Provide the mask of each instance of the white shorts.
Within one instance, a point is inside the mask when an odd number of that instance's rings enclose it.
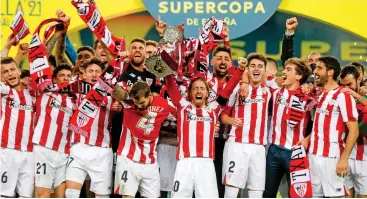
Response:
[[[336,171],[336,167],[339,159],[335,158],[330,158],[321,156],[317,156],[312,154],[308,154],[309,158],[309,165],[310,173],[312,188],[312,197],[344,197],[347,192],[347,189],[345,185],[345,178],[337,176]]]
[[[157,156],[157,161],[159,165],[160,169],[160,190],[162,191],[166,191],[168,192],[172,190],[172,188],[174,177],[177,162],[176,158],[177,146],[175,146],[164,144],[158,144],[157,151],[158,149]]]
[[[352,188],[354,187],[357,193],[363,195],[367,195],[367,161],[363,161],[351,159],[349,159],[349,174],[347,180],[347,185],[348,189]]]
[[[251,190],[262,191],[265,189],[266,163],[265,149],[264,145],[230,142],[226,142],[223,156],[222,179],[223,184],[233,186],[239,188],[247,188]]]
[[[160,186],[159,167],[157,163],[151,164],[142,164],[131,160],[124,156],[117,155],[117,162],[115,178],[114,191],[115,194],[131,196],[135,197],[136,192],[139,191],[142,197],[153,198],[158,198],[160,195]]]
[[[13,149],[5,148],[1,148],[0,152],[1,160],[1,165],[0,176],[1,182],[0,191],[0,195],[11,197],[14,197],[16,193],[23,197],[32,197],[34,189],[34,152],[27,152]]]
[[[35,187],[49,188],[49,189],[58,187],[61,184],[66,181],[66,166],[68,159],[69,155],[61,152],[55,151],[51,149],[38,145],[34,145],[35,165],[34,171],[35,175]]]
[[[83,184],[85,180],[87,175],[89,175],[91,179],[91,185],[90,190],[95,193],[99,195],[107,195],[111,194],[112,176],[113,157],[113,153],[111,148],[105,148],[83,144],[81,143],[77,143],[71,147],[70,156],[67,164],[66,175],[66,180],[68,180]]]
[[[195,190],[195,198],[218,198],[218,191],[215,170],[213,160],[209,158],[185,158],[178,161],[175,173],[174,182],[172,188],[172,198],[193,198],[193,193]]]

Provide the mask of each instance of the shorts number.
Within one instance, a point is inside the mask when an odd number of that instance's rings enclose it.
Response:
[[[7,183],[7,179],[8,179],[6,175],[7,172],[4,172],[1,177],[1,182],[3,183]]]
[[[179,181],[175,181],[173,187],[173,191],[177,192],[179,189],[180,182]]]
[[[74,159],[73,157],[69,157],[67,164],[67,167],[69,167],[69,166]]]
[[[230,161],[230,163],[228,164],[230,164],[228,172],[234,173],[233,172],[235,171],[231,170],[235,167],[235,162],[234,161]]]
[[[46,174],[46,163],[40,164],[41,163],[37,163],[37,169],[36,174],[40,174],[40,170],[43,166],[43,174]]]
[[[122,175],[121,180],[123,180],[126,184],[127,179],[128,181],[127,175],[127,171],[124,171]]]

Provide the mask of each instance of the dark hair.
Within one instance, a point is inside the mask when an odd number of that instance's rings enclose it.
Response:
[[[227,52],[231,58],[231,50],[230,48],[226,46],[220,45],[221,46],[217,46],[214,50],[213,52],[213,56],[215,56],[217,53],[222,52]]]
[[[350,62],[349,65],[353,65],[353,66],[357,67],[357,69],[361,70],[363,75],[364,73],[364,67],[361,63],[353,61],[354,62]]]
[[[266,57],[268,63],[269,62],[273,62],[275,64],[276,68],[277,70],[279,66],[277,61],[274,59],[270,57]]]
[[[151,40],[147,40],[145,43],[146,46],[151,45],[155,47],[156,49],[158,47],[158,43],[155,41]]]
[[[63,64],[60,64],[56,67],[55,68],[53,71],[53,73],[52,77],[55,78],[57,77],[58,72],[60,72],[62,70],[67,70],[72,71],[72,68],[69,64],[65,63],[61,63]]]
[[[343,68],[340,73],[340,78],[342,79],[346,77],[346,76],[350,74],[353,75],[356,80],[360,77],[360,75],[359,71],[357,67],[353,65],[348,65],[344,67]]]
[[[9,64],[13,62],[17,65],[15,61],[12,57],[4,57],[2,58],[1,58],[0,62],[1,66],[3,64]]]
[[[148,98],[147,97],[151,94],[151,90],[150,87],[146,82],[142,81],[137,81],[139,82],[134,83],[131,89],[130,94],[130,95],[133,99],[138,100],[142,97]]]
[[[89,46],[84,46],[80,47],[77,51],[77,55],[78,54],[82,51],[88,51],[94,56],[95,55],[95,51],[93,50],[94,49]]]
[[[340,73],[341,69],[340,63],[338,59],[332,56],[321,56],[318,61],[324,63],[327,68],[327,70],[334,70],[333,79],[336,81]]]
[[[264,67],[266,67],[267,63],[267,61],[265,57],[263,57],[265,56],[259,53],[250,53],[247,57],[248,63],[248,67],[250,63],[252,61],[250,60],[256,59],[260,60],[264,62]]]
[[[54,55],[50,55],[48,58],[48,60],[49,64],[55,67],[57,67],[56,59]]]
[[[146,41],[144,39],[138,38],[133,39],[130,43],[130,45],[135,42],[137,42],[142,43],[145,47],[146,45]]]
[[[30,71],[28,70],[22,70],[21,72],[20,79],[27,77],[30,77]]]
[[[79,66],[84,69],[89,68],[87,67],[93,64],[99,65],[98,66],[101,68],[102,72],[105,68],[105,65],[103,63],[99,58],[95,57],[94,57],[89,61],[85,62]]]
[[[307,78],[311,75],[312,71],[306,60],[297,58],[291,58],[287,60],[284,65],[286,66],[288,64],[292,64],[296,65],[296,69],[295,67],[296,73],[297,75],[301,75],[303,77],[300,80],[300,84],[302,84],[306,82]]]
[[[98,43],[100,43],[100,42],[97,38],[94,42],[94,44],[93,49],[96,50],[97,48]]]

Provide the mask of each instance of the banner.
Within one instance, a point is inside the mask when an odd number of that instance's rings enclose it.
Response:
[[[19,41],[25,37],[29,34],[30,34],[29,27],[27,23],[25,21],[23,17],[23,13],[20,11],[18,11],[10,27],[16,40],[15,47],[19,42]]]

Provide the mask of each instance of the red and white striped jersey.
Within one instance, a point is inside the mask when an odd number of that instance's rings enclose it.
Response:
[[[269,101],[271,97],[271,93],[269,89],[263,85],[259,87],[253,87],[249,84],[249,92],[248,96],[244,99],[239,97],[238,93],[240,86],[238,83],[234,90],[229,99],[227,106],[224,110],[222,114],[230,115],[230,117],[243,119],[243,126],[232,127],[227,141],[242,143],[251,143],[265,145],[267,144],[268,134],[267,132],[268,110]]]
[[[170,114],[176,115],[176,110],[173,106],[169,105],[167,101],[161,97],[157,96],[153,96],[153,100],[150,106],[145,110],[137,110],[134,105],[130,105],[124,104],[124,116],[121,135],[118,149],[117,153],[120,155],[125,156],[131,160],[145,164],[152,164],[156,162],[157,154],[157,150],[156,148],[158,140],[160,129],[163,122],[168,116]]]
[[[34,104],[32,100],[32,97],[27,89],[20,91],[15,90],[4,84],[0,82],[1,109],[1,118],[0,122],[1,136],[1,147],[27,151],[29,152],[33,151],[33,146],[32,142],[34,119]]]
[[[309,152],[315,155],[334,158],[339,158],[344,149],[345,145],[346,131],[347,131],[345,122],[358,121],[358,113],[356,107],[356,103],[354,99],[350,94],[341,92],[341,86],[335,89],[328,92],[323,92],[319,97],[319,102],[316,108],[316,110],[311,137]]]
[[[357,142],[352,151],[351,150],[350,158],[353,159],[362,161],[366,161],[367,159],[367,140],[363,136],[359,136],[357,140]]]
[[[197,108],[189,102],[186,99],[182,98],[179,104],[177,113],[178,145],[178,150],[176,155],[177,159],[193,157],[215,158],[214,151],[214,141],[215,125],[218,121],[218,116],[220,109],[219,104],[215,101],[209,104],[204,108]]]
[[[308,97],[302,93],[301,89],[299,88],[293,91],[289,91],[288,89],[283,88],[281,89],[276,89],[273,93],[273,98],[272,103],[273,111],[269,133],[271,141],[271,143],[285,148],[291,150],[292,146],[296,145],[297,142],[304,139],[305,136],[308,118],[305,109],[307,102]]]
[[[80,134],[74,132],[72,135],[72,143],[81,143],[99,147],[110,148],[112,147],[111,140],[110,126],[111,116],[111,108],[113,101],[112,97],[110,96],[106,96],[106,100],[103,101],[108,103],[103,103],[100,107],[99,111],[96,115],[91,127],[91,132],[90,132],[88,137],[86,138]],[[85,95],[81,95],[79,98],[77,106],[83,101],[83,97],[85,97]]]
[[[226,84],[218,81],[218,80],[208,69],[206,77],[210,90],[208,100],[209,103],[216,101],[217,97],[218,98],[220,91],[224,88]]]
[[[70,119],[76,106],[77,97],[71,97],[60,94],[56,92],[51,92],[47,93],[43,93],[41,96],[37,97],[36,104],[36,125],[34,130],[33,143],[43,146],[50,149],[68,154],[70,153],[70,144],[71,136],[72,132],[68,128]]]

